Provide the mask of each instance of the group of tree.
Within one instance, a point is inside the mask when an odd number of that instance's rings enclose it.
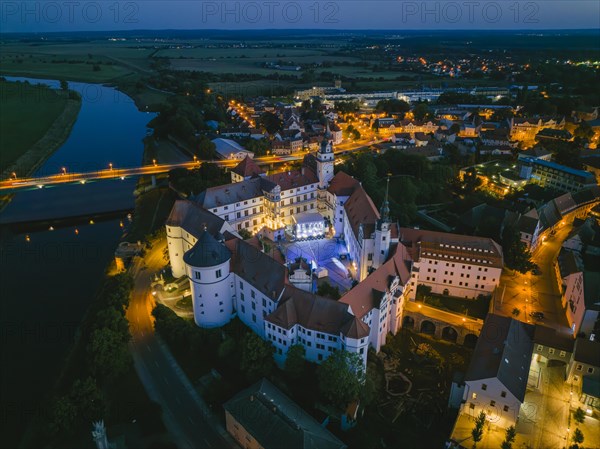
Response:
[[[404,114],[410,110],[410,105],[406,101],[397,99],[385,99],[379,101],[376,106],[375,110],[379,112],[383,112],[387,114],[387,115],[398,114],[404,117]]]
[[[242,142],[242,146],[246,148],[247,150],[252,152],[256,156],[263,156],[267,154],[271,149],[271,143],[268,139],[264,138],[260,139],[248,138]]]
[[[407,155],[399,150],[391,149],[380,155],[365,153],[348,157],[344,163],[336,166],[336,170],[341,170],[361,181],[363,187],[379,208],[385,195],[386,184],[385,179],[391,175],[389,196],[391,215],[403,225],[407,225],[416,218],[417,210],[416,204],[440,202],[446,200],[448,183],[454,178],[454,170],[446,163],[432,163],[420,155]]]
[[[185,194],[192,195],[198,194],[210,187],[217,185],[221,185],[229,182],[228,174],[221,168],[213,164],[202,163],[199,167],[191,170],[180,168],[169,171],[169,182],[176,190]]]
[[[346,137],[356,141],[360,139],[361,138],[361,134],[358,129],[357,129],[351,124],[349,125],[348,125],[344,131],[344,133]]]
[[[358,112],[360,108],[359,100],[349,100],[347,101],[336,101],[334,104],[335,110],[340,114],[346,114]]]
[[[358,399],[363,385],[365,381],[365,372],[363,366],[362,359],[359,354],[345,351],[335,351],[318,367],[317,373],[319,385],[319,389],[323,397],[333,406],[342,410],[352,401]]]
[[[84,363],[78,369],[82,376],[75,379],[68,390],[54,400],[47,428],[51,438],[61,435],[69,435],[83,426],[89,426],[92,421],[107,418],[108,408],[104,390],[115,383],[132,368],[132,360],[127,344],[130,338],[129,325],[125,315],[133,282],[128,274],[122,273],[107,278],[98,295],[104,304],[91,319],[90,332],[81,337],[86,342]]]

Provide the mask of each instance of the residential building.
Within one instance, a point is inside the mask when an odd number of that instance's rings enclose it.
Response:
[[[584,271],[583,262],[580,255],[575,252],[562,248],[559,254],[556,265],[557,277],[561,292],[562,304],[568,323],[573,335],[577,335],[582,323],[585,310],[584,285]]]
[[[572,387],[574,397],[578,399],[580,403],[584,405],[586,413],[590,415],[596,410],[600,409],[600,359],[597,354],[600,354],[600,341],[580,338],[575,340],[575,348],[569,371],[568,381]]]
[[[527,386],[534,342],[534,326],[511,318],[492,314],[488,314],[476,345],[464,380],[465,386],[463,400],[460,413],[475,417],[483,410],[486,414],[488,419],[498,426],[506,428],[517,423],[520,409],[523,403]]]
[[[346,445],[331,433],[293,401],[266,379],[262,380],[239,393],[224,404],[226,429],[242,448],[251,449],[279,449],[283,446],[290,449],[345,449]]]

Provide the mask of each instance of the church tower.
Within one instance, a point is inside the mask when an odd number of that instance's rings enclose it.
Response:
[[[387,259],[389,255],[389,250],[391,243],[391,225],[389,203],[389,175],[387,181],[385,197],[380,212],[380,219],[376,222],[375,241],[374,268],[381,266]]]
[[[319,189],[326,189],[334,175],[334,163],[333,140],[328,122],[327,129],[316,156],[317,162],[317,173],[319,181]]]

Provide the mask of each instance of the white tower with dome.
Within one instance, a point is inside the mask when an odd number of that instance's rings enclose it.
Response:
[[[215,239],[206,229],[192,248],[184,254],[183,258],[186,268],[186,273],[189,279],[193,302],[194,320],[198,326],[207,328],[223,326],[231,320],[233,312],[234,275],[230,273],[230,267],[231,253],[227,247]]]

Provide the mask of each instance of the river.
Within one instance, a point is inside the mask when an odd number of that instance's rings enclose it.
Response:
[[[79,324],[103,279],[103,274],[122,235],[127,218],[118,216],[94,223],[89,222],[42,230],[4,227],[0,229],[0,325],[2,341],[0,354],[1,374],[0,383],[3,438],[2,447],[15,447],[33,416],[39,413],[39,404],[53,387]],[[69,88],[82,94],[82,106],[68,139],[37,171],[37,175],[60,172],[64,166],[67,171],[83,171],[105,169],[112,163],[114,168],[140,165],[143,152],[143,138],[147,133],[146,125],[155,115],[139,111],[131,99],[114,88],[95,84],[69,82]],[[108,205],[118,209],[133,208],[135,179],[118,180],[31,190],[18,192],[1,215],[25,217],[33,220],[58,210],[68,215],[86,214],[90,210]],[[27,79],[31,83],[43,83],[59,89],[59,81]],[[10,81],[25,80],[19,77],[4,77]]]

